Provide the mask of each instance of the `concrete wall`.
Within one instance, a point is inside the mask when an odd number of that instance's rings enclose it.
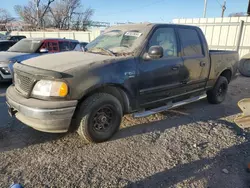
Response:
[[[207,39],[210,49],[234,50],[235,51],[240,28],[240,23],[242,19],[244,22],[244,26],[242,32],[242,39],[240,43],[240,51],[239,49],[240,56],[242,56],[248,53],[250,53],[250,17],[226,17],[224,18],[202,18],[180,19],[175,19],[174,18],[173,23],[182,24],[195,25],[200,27],[203,31]]]
[[[24,35],[28,38],[61,38],[74,39],[78,40],[81,42],[89,42],[96,38],[96,37],[100,35],[101,31],[98,29],[94,29],[92,30],[87,32],[79,31],[58,31],[53,32],[43,31],[12,31],[10,35]]]

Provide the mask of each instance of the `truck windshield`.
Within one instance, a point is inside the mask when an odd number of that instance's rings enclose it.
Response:
[[[18,42],[10,48],[9,48],[8,52],[12,52],[29,53],[33,53],[37,52],[37,51],[41,45],[42,43],[42,41],[38,40],[22,40]]]
[[[116,55],[133,53],[133,47],[138,39],[138,38],[143,34],[138,31],[125,31],[117,30],[113,30],[108,32],[101,35],[94,40],[86,46],[87,53],[88,52],[101,53],[110,52]]]

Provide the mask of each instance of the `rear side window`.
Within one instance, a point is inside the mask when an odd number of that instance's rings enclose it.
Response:
[[[192,56],[203,55],[202,46],[199,36],[196,30],[192,29],[178,29],[179,34],[183,50],[184,56]]]
[[[48,48],[49,52],[58,52],[59,51],[58,47],[58,43],[56,42],[49,41],[48,44]]]
[[[70,50],[74,50],[77,44],[80,44],[76,42],[70,42]]]
[[[59,47],[60,51],[69,51],[70,49],[70,45],[68,41],[59,41]]]

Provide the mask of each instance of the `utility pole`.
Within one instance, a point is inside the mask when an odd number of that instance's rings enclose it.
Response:
[[[36,21],[37,21],[36,25],[37,29],[40,25],[39,11],[39,8],[40,0],[36,0],[35,2],[36,6]]]
[[[206,18],[207,6],[207,0],[205,0],[204,5],[203,17]]]
[[[250,0],[249,0],[248,7],[247,14],[250,15]]]
[[[224,4],[222,6],[222,12],[221,17],[223,18],[224,17],[224,13],[226,9],[226,0],[224,0]]]

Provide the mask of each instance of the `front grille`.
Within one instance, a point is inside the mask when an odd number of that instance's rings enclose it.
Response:
[[[29,96],[29,95],[31,91],[35,80],[32,76],[19,71],[15,71],[14,76],[14,82],[16,90],[20,92],[21,94],[25,96]]]

